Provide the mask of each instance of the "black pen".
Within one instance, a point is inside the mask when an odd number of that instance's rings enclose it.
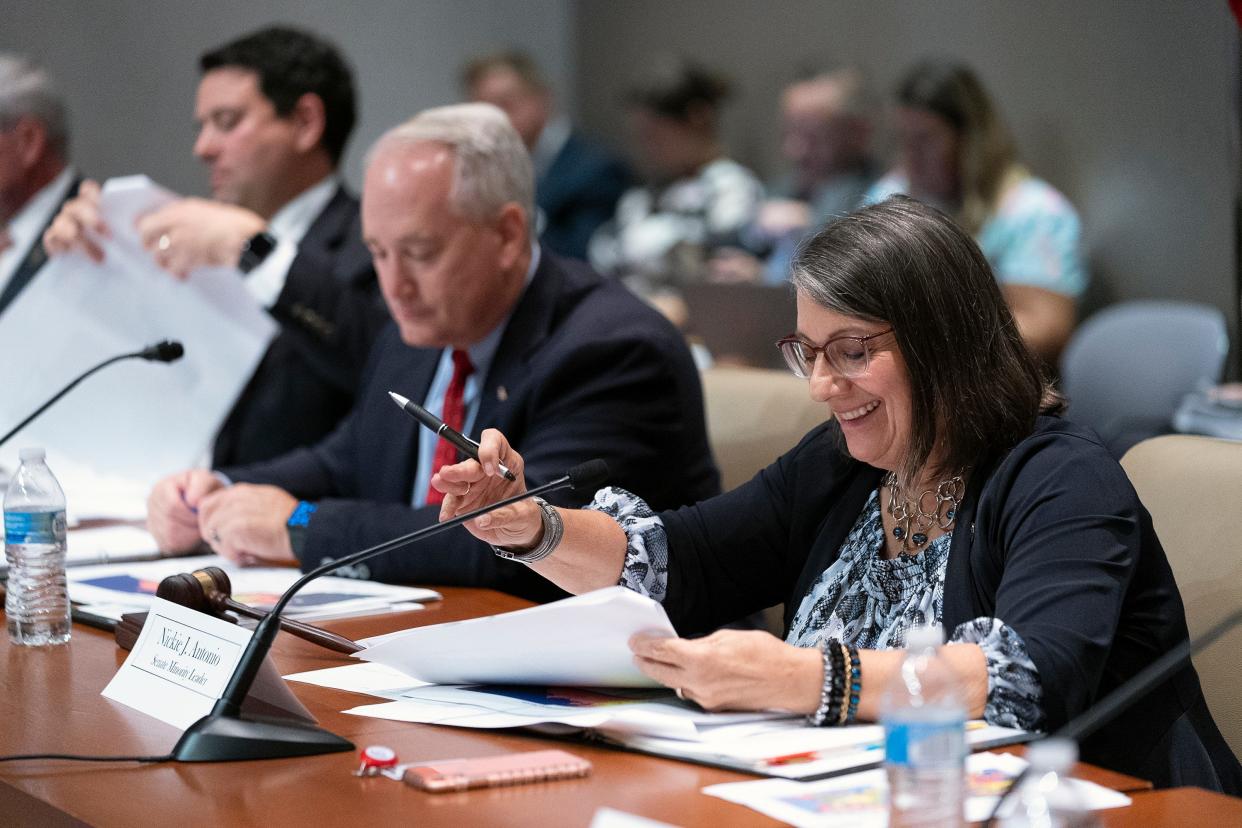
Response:
[[[439,418],[421,406],[394,392],[388,391],[390,396],[398,406],[440,437],[444,438],[474,460],[479,461],[478,443],[450,427]],[[504,464],[499,463],[498,468],[507,480],[515,481],[516,477]]]

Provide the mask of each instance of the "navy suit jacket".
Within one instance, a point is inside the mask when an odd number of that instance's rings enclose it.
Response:
[[[537,271],[510,318],[483,387],[474,429],[500,428],[524,457],[531,486],[557,478],[573,465],[595,457],[604,458],[611,471],[608,483],[644,493],[657,508],[693,503],[719,492],[719,478],[708,447],[699,377],[682,337],[667,321],[613,280],[605,279],[581,263],[560,259],[544,250]],[[326,441],[267,463],[224,471],[234,481],[272,484],[319,505],[308,526],[300,563],[306,569],[437,522],[439,507],[410,507],[419,445],[418,425],[388,398],[390,389],[417,401],[424,399],[441,353],[438,349],[412,348],[402,343],[395,325],[389,325],[375,345],[360,397],[350,415]],[[565,595],[524,566],[498,558],[489,547],[458,528],[420,544],[376,558],[353,573],[386,581],[493,587],[538,601]],[[566,492],[549,498],[565,506],[588,502],[593,493]]]
[[[617,202],[631,183],[631,175],[624,164],[572,131],[564,145],[536,186],[536,201],[546,220],[541,239],[544,246],[564,256],[585,259],[589,240],[595,229],[613,216]]]
[[[77,195],[82,179],[77,177],[72,183],[61,201],[52,212],[47,224],[41,229],[34,243],[0,294],[0,314],[4,311],[33,279],[41,267],[46,263],[48,256],[43,244],[42,237],[65,203]]]
[[[295,448],[311,445],[328,434],[349,413],[372,343],[388,319],[368,250],[362,242],[358,200],[340,187],[298,244],[298,253],[290,267],[283,290],[270,311],[281,327],[218,433],[213,447],[213,466],[245,464],[277,457]]]

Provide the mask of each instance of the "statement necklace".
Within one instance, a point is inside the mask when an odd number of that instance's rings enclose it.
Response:
[[[889,471],[882,484],[889,489],[889,503],[887,509],[895,524],[891,535],[902,544],[901,554],[914,554],[928,543],[928,530],[935,527],[947,532],[952,530],[964,490],[963,478],[958,475],[940,481],[935,488],[925,490],[912,500],[903,497],[895,474]]]

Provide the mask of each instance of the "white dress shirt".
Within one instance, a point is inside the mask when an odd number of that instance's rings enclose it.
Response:
[[[250,293],[266,308],[271,308],[276,302],[284,287],[289,269],[297,255],[299,244],[311,226],[333,197],[339,185],[336,175],[331,175],[304,191],[281,208],[270,220],[266,231],[276,239],[276,245],[266,258],[247,275],[245,283]]]

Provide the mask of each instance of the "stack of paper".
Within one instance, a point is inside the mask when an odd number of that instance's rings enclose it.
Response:
[[[118,619],[122,613],[147,611],[153,601],[160,581],[167,576],[212,566],[222,568],[230,578],[234,600],[260,609],[269,608],[303,574],[296,569],[282,567],[240,568],[217,555],[160,559],[151,562],[72,567],[67,570],[70,598],[95,614]],[[303,620],[315,620],[420,608],[418,602],[440,599],[440,594],[428,589],[329,576],[313,581],[294,597],[286,612],[287,616]]]
[[[637,632],[674,635],[663,609],[654,601],[621,587],[612,587],[539,607],[491,617],[416,629],[384,636],[353,656],[373,663],[293,675],[286,678],[377,696],[388,701],[351,708],[348,713],[392,720],[480,728],[533,727],[544,730],[581,730],[640,751],[770,775],[801,779],[823,777],[877,765],[882,759],[882,730],[877,726],[822,728],[806,727],[804,717],[779,712],[709,713],[679,699],[666,689],[650,689],[653,683],[636,669],[627,642]],[[968,726],[968,742],[977,748],[1023,741],[1025,732],[977,723]]]

